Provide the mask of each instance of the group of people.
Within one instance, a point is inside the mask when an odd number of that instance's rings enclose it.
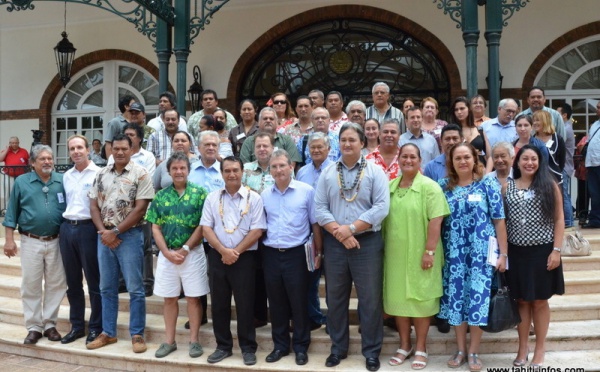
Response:
[[[86,341],[89,350],[117,342],[119,276],[123,277],[130,299],[129,329],[134,352],[145,352],[145,294],[164,297],[165,340],[154,354],[161,359],[178,349],[175,338],[180,296],[186,297],[190,333],[189,356],[203,355],[198,332],[207,312],[206,295],[210,292],[213,329],[217,347],[207,360],[214,364],[232,355],[231,298],[235,298],[238,340],[245,365],[256,364],[256,327],[271,321],[273,348],[265,360],[273,364],[293,351],[297,365],[307,364],[311,330],[326,324],[332,343],[325,365],[333,368],[349,355],[348,307],[353,283],[356,289],[363,353],[367,370],[379,370],[384,317],[394,317],[401,344],[388,363],[397,366],[413,356],[412,369],[423,369],[428,365],[427,336],[432,315],[447,321],[455,329],[457,351],[447,362],[452,369],[467,363],[473,372],[484,368],[478,352],[483,326],[487,324],[493,271],[505,272],[512,292],[520,304],[519,347],[513,365],[523,367],[528,360],[528,337],[531,321],[535,326],[536,344],[531,366],[542,366],[549,320],[548,298],[564,292],[560,253],[567,212],[563,212],[565,148],[565,125],[559,113],[545,106],[536,86],[529,91],[529,109],[517,115],[518,105],[512,98],[500,101],[496,119],[484,118],[484,97],[456,98],[451,107],[452,124],[438,119],[438,101],[428,96],[417,106],[414,99],[406,99],[401,110],[390,105],[390,89],[384,82],[373,85],[373,107],[351,100],[343,111],[343,96],[335,91],[325,95],[317,90],[297,98],[295,115],[285,93],[274,93],[269,106],[260,110],[250,98],[240,103],[241,123],[231,122],[229,113],[219,108],[216,92],[208,89],[201,94],[203,109],[185,122],[176,110],[173,94],[161,93],[160,112],[152,126],[143,124],[144,106],[127,96],[120,100],[122,115],[109,123],[104,145],[109,158],[104,169],[93,164],[87,138],[77,134],[68,139],[68,151],[74,167],[62,175],[53,171],[53,154],[48,145],[34,148],[30,157],[33,171],[16,179],[4,223],[7,232],[4,253],[11,258],[17,253],[13,230],[20,230],[23,271],[22,297],[28,334],[24,343],[34,344],[43,336],[66,344],[85,336],[83,278],[85,274],[92,309]],[[55,330],[58,307],[66,291],[69,301],[71,330],[64,338]],[[327,317],[320,311],[318,291],[322,272],[326,278]],[[153,239],[160,252],[154,277],[147,247]],[[499,254],[495,264],[488,264],[488,245],[496,243]],[[416,331],[415,345],[411,340],[411,324]]]

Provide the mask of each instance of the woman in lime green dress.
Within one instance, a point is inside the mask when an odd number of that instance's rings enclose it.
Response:
[[[443,218],[448,215],[450,211],[442,190],[438,184],[420,173],[421,161],[419,148],[410,142],[400,148],[399,164],[403,175],[390,182],[390,211],[383,225],[385,246],[384,255],[384,312],[395,317],[400,337],[400,347],[388,363],[397,366],[414,354],[412,369],[423,369],[427,364],[426,340],[431,317],[439,312],[439,300],[442,295],[442,278],[443,254],[440,236]],[[414,324],[416,332],[416,350],[412,345],[410,335],[411,319]]]

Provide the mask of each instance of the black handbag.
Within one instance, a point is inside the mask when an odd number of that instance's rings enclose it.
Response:
[[[521,322],[521,319],[519,314],[517,301],[512,298],[508,287],[506,281],[504,273],[497,271],[495,272],[494,283],[492,285],[492,296],[490,300],[488,320],[488,325],[479,327],[483,330],[490,333],[496,333],[513,328]]]

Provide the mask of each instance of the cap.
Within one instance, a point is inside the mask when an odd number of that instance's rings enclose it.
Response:
[[[140,103],[136,102],[132,104],[131,104],[129,108],[130,111],[137,111],[144,112],[145,114],[145,109],[143,105]]]

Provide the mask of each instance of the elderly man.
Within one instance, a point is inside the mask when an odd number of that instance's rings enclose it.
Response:
[[[188,181],[190,165],[188,157],[180,152],[175,152],[167,161],[167,168],[174,182],[171,186],[158,192],[149,209],[146,216],[147,221],[152,223],[153,236],[160,251],[157,265],[155,294],[164,298],[163,315],[164,313],[166,342],[161,344],[155,354],[156,358],[162,358],[176,350],[175,331],[179,309],[178,302],[182,287],[185,293],[187,304],[187,312],[190,318],[190,333],[189,354],[193,359],[202,356],[203,350],[198,339],[202,309],[198,296],[204,296],[209,292],[206,257],[201,246],[202,232],[199,223],[207,193],[205,189]]]
[[[400,125],[397,119],[386,119],[381,126],[379,140],[380,138],[380,145],[372,152],[366,156],[367,161],[371,161],[382,169],[390,181],[398,177],[400,171],[398,162],[399,152]]]
[[[544,90],[538,86],[533,86],[529,91],[527,100],[529,108],[521,112],[519,115],[533,115],[536,111],[541,110],[549,112],[552,118],[552,122],[556,131],[564,140],[566,136],[566,132],[563,120],[559,112],[551,108],[545,106],[546,101],[545,94]]]
[[[319,178],[325,168],[334,162],[328,157],[329,151],[329,137],[325,134],[321,132],[316,132],[308,136],[308,148],[311,154],[312,162],[301,168],[297,174],[296,180],[306,183],[316,189]],[[313,271],[309,273],[308,306],[308,314],[310,321],[311,330],[319,329],[326,322],[326,316],[321,312],[319,293],[319,287],[322,270],[322,266],[320,266]],[[321,259],[321,256],[316,259]]]
[[[307,135],[313,132],[313,125],[311,121],[312,107],[312,102],[308,96],[299,96],[296,102],[296,112],[298,116],[298,121],[284,127],[277,132],[290,136],[294,141],[297,144]]]
[[[516,113],[518,108],[516,101],[510,98],[506,98],[501,100],[498,105],[498,113],[497,117],[484,122],[481,126],[489,142],[490,148],[494,146],[498,142],[507,142],[512,143],[517,138],[517,134],[514,119]],[[493,168],[493,162],[488,162],[488,172]]]
[[[363,128],[366,120],[366,113],[367,109],[365,105],[362,101],[356,100],[352,100],[354,101],[349,102],[346,108],[346,113],[350,121],[359,124],[360,124]]]
[[[200,94],[201,104],[203,109],[191,115],[188,120],[188,131],[194,139],[198,138],[200,132],[200,128],[199,124],[201,119],[204,115],[213,115],[218,107],[219,102],[216,91],[210,89],[206,89]],[[225,129],[230,130],[238,125],[232,114],[226,111],[227,120]]]
[[[313,108],[322,107],[320,108],[324,107],[324,102],[325,104],[324,97],[324,93],[320,90],[316,89],[309,91],[308,97],[311,99]]]
[[[461,142],[464,140],[461,127],[455,124],[448,124],[442,128],[441,135],[441,141],[443,153],[428,163],[424,169],[424,175],[432,179],[437,182],[439,180],[447,176],[446,163],[446,155],[455,144]]]
[[[217,363],[232,355],[233,341],[230,329],[231,315],[231,296],[235,298],[237,318],[237,336],[242,353],[244,365],[252,365],[256,363],[256,333],[253,322],[253,313],[256,259],[255,254],[258,247],[258,241],[266,228],[266,224],[262,200],[257,193],[242,186],[242,162],[234,157],[226,157],[221,164],[225,187],[210,193],[205,203],[200,224],[203,228],[203,234],[212,248],[209,253],[211,300],[214,333],[218,348],[206,359],[210,363]]]
[[[383,123],[387,119],[397,119],[400,124],[400,133],[403,133],[407,130],[404,122],[404,116],[401,110],[392,106],[390,103],[390,88],[385,82],[376,82],[372,88],[373,105],[368,108],[366,112],[366,119],[376,118],[379,123]]]
[[[147,151],[153,154],[157,165],[166,160],[170,157],[172,150],[172,141],[173,137],[180,129],[180,122],[182,119],[179,114],[175,109],[168,109],[163,113],[164,119],[164,123],[163,127],[150,135],[148,139]],[[190,148],[193,153],[195,145],[192,143]]]
[[[338,134],[339,131],[342,125],[348,122],[348,118],[346,114],[343,110],[344,103],[342,94],[337,91],[332,91],[328,93],[326,103],[326,107],[329,113],[330,118],[329,131]]]
[[[89,330],[86,345],[95,340],[102,330],[102,303],[99,286],[100,278],[97,244],[89,244],[97,240],[97,231],[91,218],[90,203],[88,193],[100,168],[87,158],[89,154],[87,138],[81,135],[75,135],[66,140],[70,158],[75,166],[64,173],[64,184],[67,207],[63,215],[65,219],[60,228],[60,249],[66,275],[67,287],[67,296],[70,307],[70,315],[71,331],[61,339],[61,343],[66,344],[85,336],[85,314],[86,306],[85,295],[82,284],[84,275],[87,283],[89,299],[91,311],[88,326]]]
[[[258,124],[259,126],[259,131],[267,132],[272,134],[275,140],[275,147],[277,148],[286,150],[290,155],[294,164],[301,161],[296,145],[292,138],[286,135],[276,133],[277,121],[277,115],[275,110],[270,107],[265,107],[260,111]],[[254,144],[256,135],[249,137],[245,140],[240,152],[240,158],[244,164],[256,160],[254,153]]]
[[[131,122],[131,115],[130,108],[132,104],[136,102],[134,97],[130,95],[125,95],[120,98],[118,104],[119,109],[121,114],[109,121],[109,122],[105,128],[104,133],[105,151],[107,158],[112,153],[111,148],[112,144],[112,140],[116,135],[121,134],[125,125]]]
[[[159,95],[159,115],[149,121],[147,125],[152,128],[157,132],[165,129],[165,119],[164,115],[166,111],[173,110],[177,109],[176,101],[176,97],[172,92],[165,91]],[[184,118],[180,117],[178,125],[178,130],[187,131],[187,124]]]
[[[422,110],[417,106],[408,108],[406,116],[408,131],[400,136],[400,146],[401,146],[407,143],[412,143],[418,146],[421,154],[421,167],[423,168],[433,159],[440,155],[436,138],[422,130]]]
[[[306,184],[292,179],[293,166],[289,157],[285,150],[275,150],[269,162],[271,175],[276,182],[261,194],[267,219],[267,232],[263,244],[263,268],[270,308],[274,349],[266,358],[267,363],[275,362],[289,353],[290,340],[289,322],[291,318],[294,324],[292,343],[292,348],[296,355],[296,365],[305,365],[308,361],[307,351],[310,344],[310,328],[308,314],[308,280],[307,259],[304,246],[313,233],[313,243],[318,258],[315,263],[318,268],[322,251],[322,241],[321,230],[316,221],[314,210],[314,189]]]
[[[311,117],[314,127],[314,133],[320,132],[326,135],[329,140],[329,151],[328,156],[330,160],[335,161],[339,159],[340,155],[339,136],[335,133],[329,131],[329,125],[330,119],[328,111],[323,108],[315,108],[312,113]],[[307,146],[303,149],[299,146],[296,147],[301,156],[304,164],[308,164],[312,163],[311,154]]]
[[[147,350],[144,338],[146,318],[146,306],[142,271],[144,255],[144,239],[142,227],[145,223],[143,218],[150,201],[154,196],[151,178],[147,171],[132,161],[132,140],[124,134],[113,138],[112,155],[115,162],[99,171],[89,192],[91,216],[98,233],[98,258],[100,270],[100,288],[102,299],[102,333],[92,342],[86,345],[88,349],[96,349],[117,342],[117,321],[119,300],[118,295],[118,285],[119,271],[123,275],[130,298],[129,307],[130,311],[129,328],[134,353],[141,353]]]
[[[63,175],[53,171],[54,166],[53,153],[50,147],[40,144],[32,149],[31,164],[34,170],[17,178],[11,195],[3,224],[5,228],[5,237],[4,254],[9,258],[17,255],[17,246],[14,239],[14,230],[18,228],[21,238],[21,260],[22,274],[21,295],[23,306],[23,313],[28,334],[24,340],[24,344],[35,344],[44,335],[51,341],[61,341],[61,336],[56,329],[58,311],[66,290],[66,279],[59,248],[59,229],[63,219],[62,215],[66,207],[65,193],[63,185]]]

